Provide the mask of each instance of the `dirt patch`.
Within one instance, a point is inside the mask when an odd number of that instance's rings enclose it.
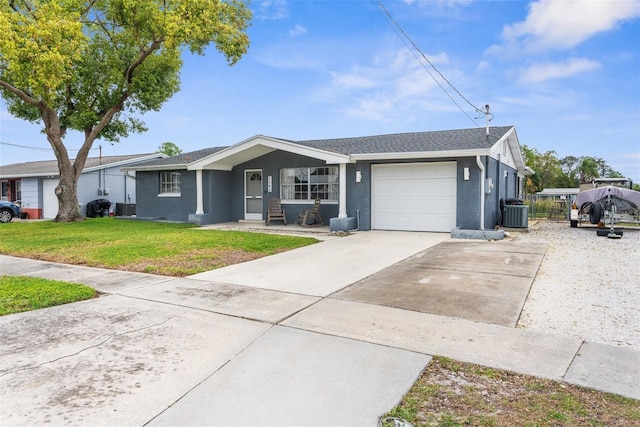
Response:
[[[623,426],[640,425],[640,401],[549,380],[457,362],[445,358],[435,357],[410,391],[393,411],[383,417],[390,416],[408,420],[415,426],[513,426],[520,425],[551,426],[568,425],[572,426],[589,425]],[[383,426],[394,426],[392,421]]]
[[[188,254],[184,254],[164,259],[156,259],[147,261],[143,261],[120,266],[119,270],[147,273],[178,277],[183,277],[205,271],[211,270],[260,258],[266,256],[263,254],[238,250],[222,250],[218,251],[206,250],[195,250]]]

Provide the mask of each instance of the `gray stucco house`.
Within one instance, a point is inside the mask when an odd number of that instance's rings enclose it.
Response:
[[[295,141],[258,135],[229,147],[215,147],[139,164],[124,169],[136,171],[137,217],[207,224],[248,220],[265,220],[269,197],[281,198],[289,222],[294,223],[301,209],[310,208],[315,198],[321,198],[321,214],[327,224],[330,218],[355,219],[360,230],[372,229],[449,232],[455,228],[476,230],[491,229],[499,223],[501,199],[522,198],[523,178],[528,175],[514,126],[394,134],[351,138]]]

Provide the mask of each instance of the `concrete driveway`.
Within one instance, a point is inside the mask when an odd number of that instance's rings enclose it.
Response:
[[[492,242],[446,241],[372,275],[337,293],[333,297],[420,312],[460,318],[493,324],[515,327],[534,278],[548,245],[539,243],[522,244],[513,242]]]
[[[491,273],[531,281],[543,250],[501,246],[504,242],[453,242],[443,234],[365,232],[212,272],[181,279],[57,264],[0,256],[1,274],[21,274],[83,282],[107,294],[98,299],[25,313],[0,317],[0,425],[188,425],[285,426],[289,425],[376,426],[378,416],[395,405],[435,354],[492,367],[562,380],[640,398],[638,353],[583,342],[576,339],[515,329],[500,322],[510,323],[513,314],[499,316],[494,325],[470,319],[453,297],[450,302],[459,311],[445,316],[432,313],[440,304],[427,304],[440,290],[452,290],[452,284],[443,279],[446,275],[483,274],[500,283]],[[467,275],[470,291],[460,286],[457,292],[488,296],[494,291]],[[519,284],[509,303],[508,314],[518,305],[525,285]],[[396,282],[405,306],[391,300],[390,286]],[[408,306],[407,299],[424,294],[420,303]],[[415,284],[434,286],[414,289]]]

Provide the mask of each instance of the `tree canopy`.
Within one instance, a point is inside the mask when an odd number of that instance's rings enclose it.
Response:
[[[535,174],[528,178],[525,187],[526,193],[534,193],[547,188],[577,188],[581,184],[588,183],[598,177],[615,178],[623,177],[621,173],[612,169],[603,158],[584,156],[579,157],[571,156],[559,158],[556,152],[552,150],[542,153],[533,148],[522,145],[522,150],[526,165],[534,170]]]
[[[177,155],[182,154],[182,149],[181,149],[175,144],[171,142],[164,142],[159,146],[157,151],[156,152],[165,154],[166,155],[171,157]]]
[[[57,158],[61,179],[56,191],[61,206],[56,220],[79,220],[76,184],[94,140],[98,138],[114,142],[130,133],[147,130],[137,115],[157,110],[180,89],[181,52],[186,49],[201,56],[212,42],[231,66],[247,52],[249,41],[246,31],[252,14],[241,0],[10,0],[0,4],[0,90],[12,115],[31,122],[40,122]],[[84,133],[84,142],[72,164],[63,141],[68,129]]]

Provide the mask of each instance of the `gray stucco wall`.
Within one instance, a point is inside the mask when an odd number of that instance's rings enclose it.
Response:
[[[319,160],[290,153],[276,151],[236,166],[232,171],[203,171],[203,202],[205,214],[212,216],[207,220],[213,223],[244,220],[244,175],[246,170],[261,170],[263,176],[262,187],[263,219],[266,218],[269,197],[280,197],[280,168],[334,166]],[[137,172],[137,216],[142,217],[163,218],[174,221],[188,221],[188,216],[195,213],[196,200],[195,171],[181,170],[181,197],[158,197],[160,172]],[[407,161],[394,161],[385,163],[412,163],[457,161],[457,188],[456,227],[463,229],[480,229],[480,202],[481,175],[475,157],[413,160]],[[347,214],[350,218],[359,216],[359,229],[368,231],[371,227],[371,173],[373,164],[384,164],[385,162],[363,161],[347,165]],[[483,157],[482,161],[485,166],[486,177],[491,177],[495,187],[485,198],[485,219],[484,228],[491,229],[500,219],[500,199],[516,197],[516,171],[494,159]],[[309,208],[311,203],[300,203],[282,204],[289,223],[295,222],[301,209]],[[338,204],[322,203],[320,211],[324,222],[329,225],[329,219],[338,216]],[[362,173],[361,183],[355,182],[356,170]],[[469,180],[464,180],[464,168],[469,168]],[[268,177],[272,178],[272,189],[268,192]]]
[[[501,223],[502,215],[500,209],[500,201],[515,198],[517,197],[516,170],[500,162],[497,159],[489,158],[486,159],[487,165],[487,177],[492,179],[494,186],[492,193],[486,196],[485,224],[485,228],[491,228]]]
[[[136,208],[137,217],[144,218],[163,218],[170,221],[187,222],[189,215],[195,213],[197,200],[196,189],[196,171],[175,170],[180,173],[181,192],[179,197],[162,197],[158,195],[160,186],[160,171],[138,171],[136,175],[136,195],[137,199]],[[203,173],[203,206],[205,213],[211,215],[211,221],[217,223],[231,221],[230,195],[231,183],[231,173],[226,171],[205,171]]]
[[[321,160],[286,152],[276,151],[236,166],[231,173],[231,213],[232,221],[244,220],[244,176],[245,170],[254,169],[262,169],[263,181],[263,219],[266,219],[269,198],[276,197],[280,198],[280,169],[284,168],[307,167],[316,167],[339,166],[337,165],[328,165]],[[283,204],[288,223],[295,223],[301,209],[309,209],[314,202],[300,202]],[[338,216],[338,204],[321,203],[320,212],[324,223],[329,224],[329,218]],[[268,191],[268,176],[272,177],[272,192]]]
[[[480,229],[481,193],[481,171],[477,164],[475,157],[465,157],[457,160],[457,211],[456,226],[461,229]],[[464,168],[469,168],[469,180],[464,181]]]

